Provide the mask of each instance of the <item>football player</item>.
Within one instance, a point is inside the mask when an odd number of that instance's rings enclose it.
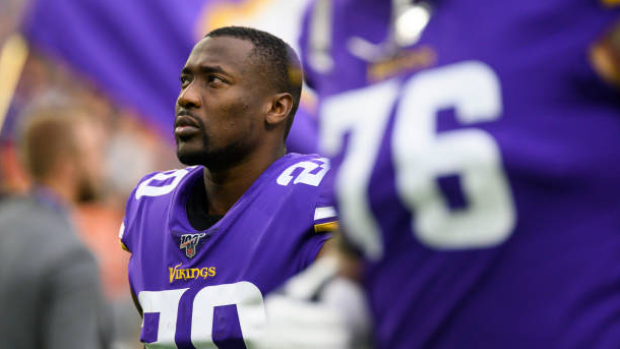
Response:
[[[181,74],[181,90],[177,100],[174,128],[178,158],[189,168],[146,175],[139,183],[128,200],[125,217],[120,232],[121,242],[130,253],[129,274],[131,288],[143,317],[141,340],[147,347],[168,348],[244,348],[260,330],[265,321],[262,297],[314,261],[336,223],[335,212],[329,201],[325,178],[329,170],[329,161],[316,155],[286,154],[285,140],[299,102],[302,85],[302,75],[298,58],[288,45],[273,35],[250,28],[226,27],[212,31],[194,47]]]
[[[618,79],[618,1],[542,1],[441,0],[424,2],[371,0],[317,1],[310,10],[301,44],[310,85],[316,88],[321,99],[321,142],[324,150],[333,160],[338,211],[346,241],[364,261],[361,277],[371,308],[376,348],[614,348],[620,346],[620,197],[616,188],[620,185],[620,100],[612,83]]]

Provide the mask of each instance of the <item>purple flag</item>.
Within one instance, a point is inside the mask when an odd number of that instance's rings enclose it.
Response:
[[[103,1],[50,0],[46,1],[33,1],[23,23],[23,31],[32,45],[64,61],[81,73],[92,79],[114,99],[122,104],[136,108],[142,115],[146,115],[167,133],[172,119],[175,98],[178,92],[177,77],[193,45],[193,25],[205,0],[186,0],[182,6],[166,0],[140,0],[130,1],[108,0]]]

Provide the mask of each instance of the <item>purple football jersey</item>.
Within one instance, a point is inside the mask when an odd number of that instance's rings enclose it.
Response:
[[[217,223],[205,231],[197,231],[189,224],[186,209],[187,200],[196,183],[203,180],[203,168],[199,166],[148,175],[142,179],[128,200],[126,214],[120,234],[121,241],[131,253],[129,265],[129,278],[132,291],[136,296],[144,313],[141,340],[147,347],[170,348],[246,348],[244,341],[252,338],[264,323],[266,315],[261,307],[263,296],[312,263],[323,244],[330,237],[325,232],[335,225],[335,211],[330,202],[330,191],[324,178],[330,169],[328,161],[318,156],[289,153],[272,164]]]
[[[320,96],[320,140],[323,153],[332,158],[338,211],[347,241],[365,256],[364,283],[374,317],[376,347],[380,348],[620,348],[620,97],[595,76],[588,61],[589,47],[620,17],[618,11],[593,0],[527,0],[523,1],[455,0],[431,1],[433,15],[418,42],[378,61],[367,59],[388,36],[391,0],[335,0],[329,10],[311,7],[302,38],[303,58],[309,80]],[[316,29],[318,12],[330,20],[329,36]]]

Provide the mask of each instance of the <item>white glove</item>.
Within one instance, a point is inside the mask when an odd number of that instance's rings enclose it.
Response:
[[[288,281],[280,292],[269,295],[265,300],[265,309],[267,317],[267,325],[252,347],[260,349],[341,349],[369,347],[368,342],[370,326],[369,315],[364,294],[357,284],[346,279],[337,277],[338,265],[336,258],[323,257],[306,270]]]

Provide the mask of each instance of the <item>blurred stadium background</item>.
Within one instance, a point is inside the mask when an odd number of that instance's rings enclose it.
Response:
[[[18,115],[31,104],[55,102],[83,105],[101,120],[107,136],[106,190],[96,202],[79,207],[75,213],[75,220],[86,242],[98,256],[108,299],[113,306],[116,334],[115,349],[138,348],[140,320],[129,296],[126,265],[130,256],[119,248],[117,236],[127,196],[140,177],[147,173],[181,166],[176,160],[172,131],[174,105],[179,88],[178,76],[187,56],[195,42],[211,29],[226,25],[248,25],[274,33],[292,45],[296,45],[302,13],[309,0],[185,0],[181,2],[165,0],[0,0],[0,191],[3,195],[22,193],[29,189],[29,182],[19,162],[16,151]],[[289,140],[289,151],[312,152],[316,150],[316,124],[313,96],[306,91]]]

